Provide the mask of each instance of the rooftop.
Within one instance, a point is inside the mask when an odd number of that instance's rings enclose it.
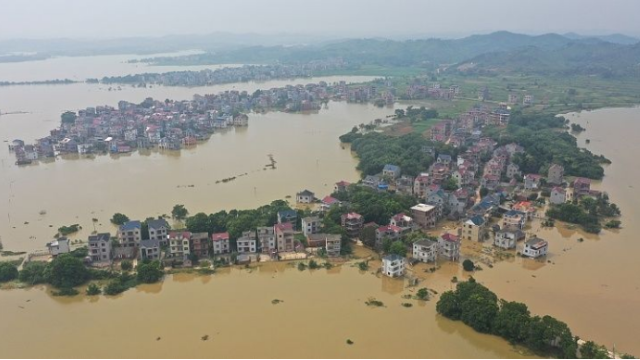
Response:
[[[426,204],[417,204],[410,209],[414,211],[424,212],[428,212],[433,210],[434,208],[435,210],[435,206]]]

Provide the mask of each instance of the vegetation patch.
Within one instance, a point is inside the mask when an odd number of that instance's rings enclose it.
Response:
[[[384,305],[385,304],[381,301],[377,300],[374,298],[370,298],[364,303],[368,306],[375,307],[383,307]]]

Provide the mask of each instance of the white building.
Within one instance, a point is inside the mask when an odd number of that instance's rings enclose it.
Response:
[[[501,230],[496,233],[494,239],[494,245],[501,248],[506,249],[512,249],[516,248],[517,241],[521,240],[525,238],[525,234],[520,230],[516,230],[512,231],[508,230]]]
[[[162,219],[155,219],[147,221],[148,230],[149,234],[149,240],[158,241],[160,245],[167,245],[167,235],[170,227],[166,220]]]
[[[527,257],[536,258],[546,255],[548,251],[548,242],[539,238],[535,237],[525,242],[524,248],[522,254]]]
[[[228,231],[223,233],[215,233],[211,235],[212,243],[212,249],[214,255],[225,254],[230,253],[230,243]]]
[[[459,260],[460,254],[460,241],[459,237],[453,234],[449,233],[445,233],[439,237],[438,242],[438,250],[439,254],[449,260],[454,261]]]
[[[564,188],[558,187],[554,187],[551,191],[550,196],[550,200],[549,200],[551,204],[562,204],[566,202],[567,202],[567,192]]]
[[[390,277],[396,277],[403,276],[405,271],[406,263],[405,258],[395,254],[387,255],[382,259],[382,273]]]
[[[46,245],[51,256],[56,256],[60,254],[69,253],[70,251],[70,244],[69,239],[65,237],[62,237],[58,239],[48,243]]]
[[[242,237],[238,238],[236,242],[237,246],[237,253],[257,253],[257,240],[255,237],[255,233],[250,231],[244,231]]]
[[[321,226],[321,221],[319,217],[313,216],[311,217],[306,217],[302,219],[301,225],[303,233],[306,236],[317,233],[319,230]]]
[[[413,243],[413,258],[418,260],[422,262],[435,262],[437,258],[438,253],[437,248],[439,244],[435,241],[427,239],[423,239]]]
[[[315,194],[312,192],[308,190],[304,190],[302,191],[297,193],[296,196],[296,202],[299,203],[307,204],[312,203],[315,199]]]

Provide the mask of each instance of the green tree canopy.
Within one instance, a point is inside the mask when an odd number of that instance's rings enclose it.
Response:
[[[13,280],[17,278],[19,274],[17,268],[14,264],[7,262],[0,262],[0,282],[5,282]]]
[[[130,220],[129,219],[126,215],[125,215],[121,213],[115,213],[112,217],[110,222],[116,225],[122,225]]]
[[[90,273],[81,260],[69,254],[63,254],[56,257],[50,264],[50,271],[49,282],[54,286],[58,288],[69,288],[78,286],[88,281],[90,277]]]

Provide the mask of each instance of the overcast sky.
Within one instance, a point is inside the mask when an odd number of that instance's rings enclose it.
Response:
[[[423,36],[462,35],[503,30],[528,33],[563,32],[570,31],[587,34],[600,34],[617,32],[640,36],[640,1],[630,0],[481,0],[440,0],[436,1],[396,0],[229,0],[221,1],[175,0],[0,0],[0,38],[49,38],[54,37],[93,38],[147,36],[158,36],[172,34],[201,34],[219,31],[239,33],[298,33],[348,37],[419,35]]]

